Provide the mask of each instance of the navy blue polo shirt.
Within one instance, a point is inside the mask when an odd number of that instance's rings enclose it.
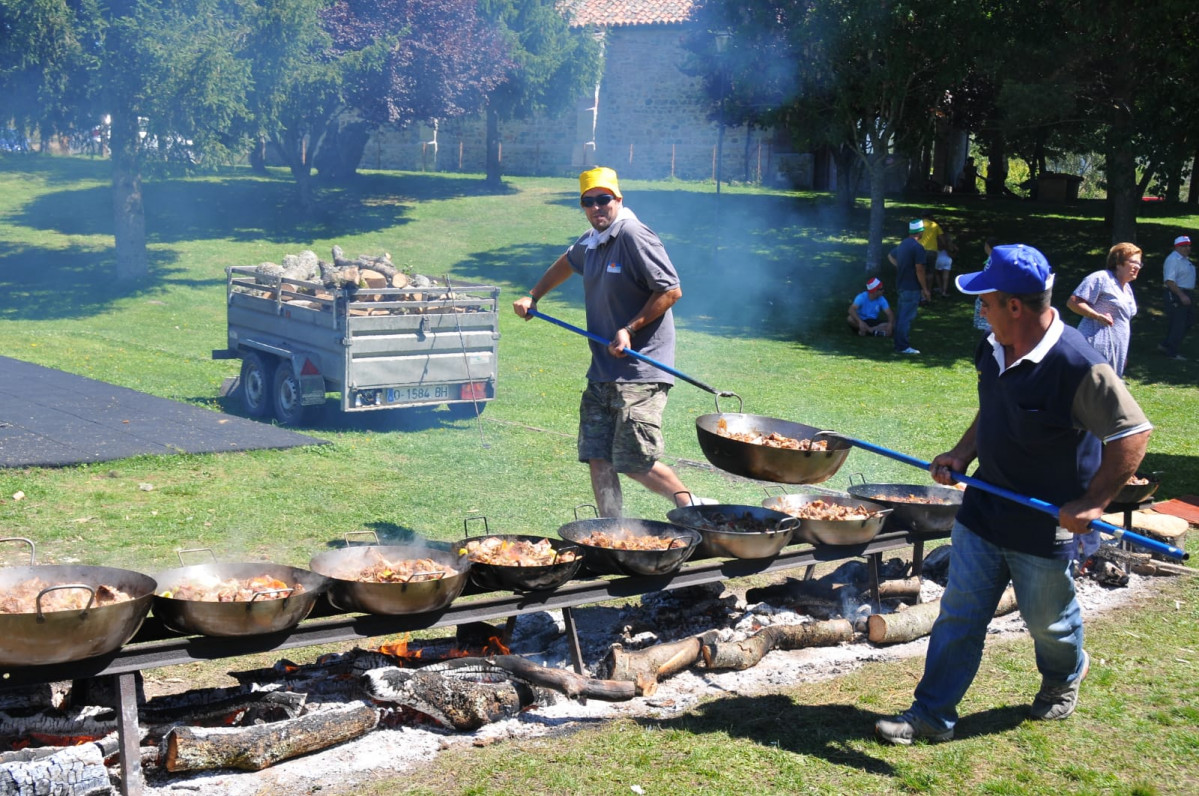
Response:
[[[1054,310],[1054,321],[1035,349],[1003,371],[1003,348],[990,336],[980,342],[974,357],[978,375],[979,409],[976,432],[979,465],[975,477],[1017,493],[1060,506],[1082,496],[1100,465],[1103,443],[1153,428],[1114,371],[1074,327],[1063,324]],[[995,545],[1041,556],[1069,558],[1072,550],[1072,534],[1058,534],[1056,517],[968,486],[957,520]]]
[[[926,252],[916,237],[908,237],[892,250],[890,254],[895,258],[897,270],[896,285],[898,290],[920,290],[921,286],[916,271],[916,265],[925,263]]]

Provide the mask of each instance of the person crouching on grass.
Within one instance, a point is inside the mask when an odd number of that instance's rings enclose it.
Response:
[[[883,284],[878,278],[871,278],[866,285],[866,290],[855,296],[848,309],[848,323],[851,330],[861,336],[873,335],[883,337],[890,337],[894,324],[894,314],[883,293]]]
[[[1143,459],[1152,426],[1112,367],[1074,327],[1064,324],[1050,302],[1054,276],[1044,255],[1033,247],[1019,244],[994,247],[986,270],[956,277],[956,286],[962,293],[979,296],[993,333],[979,341],[973,358],[978,376],[978,411],[957,445],[929,463],[934,481],[948,486],[977,459],[973,478],[1060,506],[1058,518],[968,485],[951,534],[949,578],[930,637],[923,675],[907,712],[876,722],[875,733],[882,742],[909,746],[914,740],[945,741],[953,738],[958,706],[979,669],[988,626],[1008,581],[1014,586],[1018,607],[1032,637],[1041,684],[1028,713],[1033,720],[1066,720],[1077,707],[1080,684],[1089,672],[1090,658],[1084,647],[1083,623],[1074,588],[1072,561],[1076,535],[1086,534]]]

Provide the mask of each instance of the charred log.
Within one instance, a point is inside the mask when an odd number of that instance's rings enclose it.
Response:
[[[102,749],[93,742],[59,749],[30,749],[5,755],[0,766],[0,796],[34,796],[38,794],[54,794],[58,796],[108,796],[112,791]]]
[[[371,731],[379,721],[376,708],[361,703],[343,708],[324,710],[284,721],[241,728],[208,728],[176,727],[169,732],[164,740],[163,766],[170,772],[192,771],[222,768],[257,771],[284,760],[351,740]]]

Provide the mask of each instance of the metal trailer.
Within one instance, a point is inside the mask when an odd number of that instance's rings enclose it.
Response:
[[[420,287],[391,288],[335,287],[260,273],[256,267],[227,267],[227,348],[212,351],[213,359],[242,359],[238,390],[245,413],[253,418],[273,414],[281,425],[301,424],[309,407],[325,405],[327,392],[340,393],[340,410],[348,413],[445,404],[453,416],[474,417],[496,396],[499,287],[443,281]]]

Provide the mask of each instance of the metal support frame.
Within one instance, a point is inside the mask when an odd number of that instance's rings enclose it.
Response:
[[[0,682],[6,687],[115,675],[120,703],[119,733],[123,796],[140,796],[145,786],[140,761],[136,672],[148,669],[314,645],[353,641],[405,632],[500,619],[507,620],[507,633],[518,615],[556,609],[562,609],[575,671],[583,674],[583,662],[572,607],[665,590],[684,588],[728,579],[801,567],[813,568],[816,564],[865,557],[868,561],[873,604],[879,606],[878,565],[883,552],[911,546],[921,552],[924,539],[945,537],[898,532],[880,534],[868,543],[850,546],[790,546],[771,559],[707,559],[689,562],[674,574],[576,580],[550,592],[516,594],[488,592],[486,596],[465,596],[441,612],[390,616],[357,614],[341,614],[307,619],[291,630],[268,635],[231,638],[174,635],[150,618],[131,642],[110,655],[80,661],[46,666],[11,668],[0,672]]]

